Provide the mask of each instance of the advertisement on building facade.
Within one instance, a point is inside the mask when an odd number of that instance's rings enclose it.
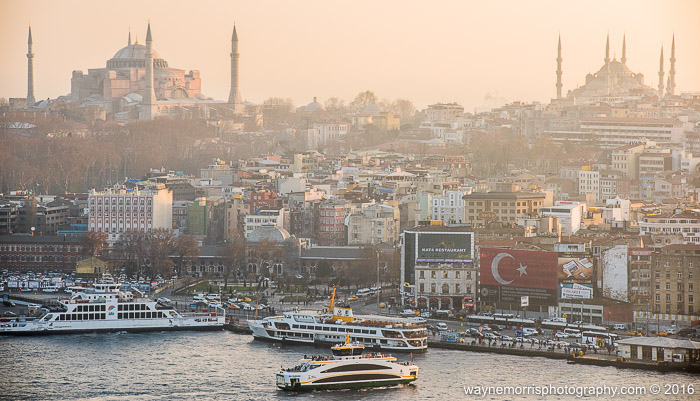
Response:
[[[593,257],[559,257],[558,261],[559,299],[593,299],[593,282],[595,275]]]
[[[522,297],[528,297],[530,305],[554,305],[557,301],[557,292],[558,282],[557,278],[558,256],[557,252],[506,249],[496,248],[480,248],[480,272],[481,300],[485,302],[496,302],[520,304]]]
[[[417,234],[416,249],[416,262],[430,262],[469,263],[473,261],[473,233],[469,232],[421,232]]]

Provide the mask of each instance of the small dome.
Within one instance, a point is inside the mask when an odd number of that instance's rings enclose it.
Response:
[[[322,105],[318,102],[316,97],[314,97],[312,102],[305,106],[304,111],[308,113],[319,111],[323,111],[324,109]]]
[[[291,236],[286,230],[277,226],[262,226],[252,231],[248,236],[247,240],[248,242],[257,243],[261,242],[265,240],[281,243]]]
[[[143,96],[137,93],[132,93],[134,92],[130,93],[123,97],[129,102],[140,102],[143,100]]]
[[[377,115],[382,112],[382,110],[380,106],[376,103],[373,103],[369,104],[363,108],[362,113],[365,114]]]

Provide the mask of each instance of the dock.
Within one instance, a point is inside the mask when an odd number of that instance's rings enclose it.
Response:
[[[529,357],[542,357],[552,359],[565,360],[569,363],[574,364],[602,366],[608,366],[627,369],[637,369],[664,372],[682,372],[700,374],[700,365],[691,365],[684,363],[674,363],[624,359],[615,355],[607,355],[603,353],[592,354],[588,353],[579,356],[565,353],[560,350],[546,350],[515,347],[508,347],[481,345],[475,345],[460,343],[454,343],[434,341],[428,341],[428,349],[433,348],[465,351],[485,353],[493,353]]]

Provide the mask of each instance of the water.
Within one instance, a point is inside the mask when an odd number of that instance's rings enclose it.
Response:
[[[252,336],[223,332],[155,332],[138,334],[124,333],[49,336],[45,337],[0,337],[0,398],[15,400],[27,399],[148,400],[183,400],[202,399],[225,400],[255,400],[286,399],[300,395],[276,390],[274,373],[280,366],[291,367],[305,354],[327,353],[325,349],[302,346],[289,346],[252,340]],[[693,384],[700,393],[700,376],[676,373],[670,374],[602,367],[570,365],[560,360],[433,349],[424,354],[415,355],[415,362],[420,368],[417,384],[395,388],[314,392],[303,397],[327,400],[335,400],[474,399],[478,397],[465,395],[464,386],[541,385],[565,386],[635,386]],[[517,396],[492,395],[482,398],[488,400],[517,399],[572,399],[572,396]],[[618,396],[614,399],[698,399],[698,394],[670,396]],[[408,355],[398,354],[400,360],[410,359]]]

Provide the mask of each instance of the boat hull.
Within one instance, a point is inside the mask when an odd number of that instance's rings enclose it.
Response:
[[[126,332],[133,333],[138,333],[162,331],[208,331],[223,330],[223,323],[222,325],[210,326],[197,326],[175,327],[169,327],[165,326],[161,327],[145,327],[123,328],[100,328],[72,329],[40,330],[12,331],[0,331],[0,336],[35,336],[54,335],[77,334],[104,333]]]
[[[278,388],[287,391],[304,391],[325,390],[350,389],[376,387],[389,387],[399,385],[409,384],[417,379],[417,377],[410,378],[393,379],[383,380],[374,380],[343,383],[319,384],[300,384],[292,385],[286,384],[284,385],[278,384]]]

